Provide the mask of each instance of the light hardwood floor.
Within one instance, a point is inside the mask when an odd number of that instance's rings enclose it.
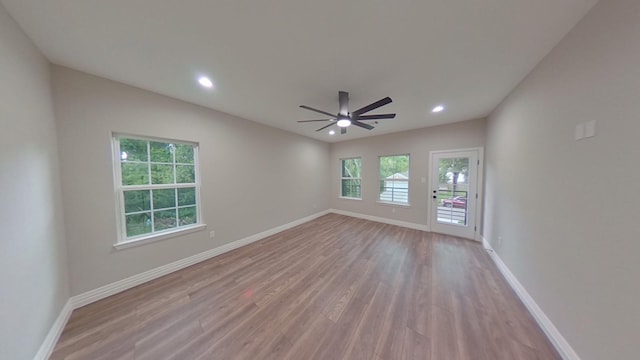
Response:
[[[74,311],[52,355],[52,359],[365,359],[430,359],[435,360],[560,359],[533,319],[504,280],[480,244],[471,241],[333,214],[329,214],[261,241],[155,280]]]

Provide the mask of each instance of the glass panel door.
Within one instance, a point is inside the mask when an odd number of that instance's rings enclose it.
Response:
[[[431,212],[431,226],[433,231],[471,239],[475,238],[476,224],[475,220],[477,189],[478,155],[478,150],[472,151],[459,151],[433,152],[431,158],[431,183],[432,187],[431,192],[432,203]]]
[[[467,225],[467,221],[469,188],[469,157],[456,157],[452,158],[438,158],[438,165],[437,209],[437,215],[436,219],[438,222],[459,225]]]

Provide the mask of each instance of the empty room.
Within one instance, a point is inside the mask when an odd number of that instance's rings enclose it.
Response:
[[[324,1],[157,1],[0,0],[0,139],[5,149],[0,161],[0,360],[268,359],[467,360],[558,359],[569,360],[632,360],[640,357],[640,231],[631,226],[638,222],[640,197],[627,187],[639,182],[640,127],[640,2],[636,0]]]

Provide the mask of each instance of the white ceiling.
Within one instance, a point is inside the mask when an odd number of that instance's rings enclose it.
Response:
[[[490,113],[499,103],[598,0],[272,0],[120,0],[98,1],[76,0],[0,0],[34,42],[52,62],[321,140],[332,142],[484,117]],[[397,112],[395,120],[383,120],[371,131],[351,126],[347,135],[328,136],[327,131],[314,132],[322,123],[297,124],[296,120],[323,118],[297,106],[303,104],[337,114],[339,89],[350,92],[351,111],[387,96],[394,102],[372,113]],[[205,91],[194,81],[199,74],[209,74],[217,85],[214,91]],[[448,107],[442,114],[431,114],[430,109],[441,102]]]

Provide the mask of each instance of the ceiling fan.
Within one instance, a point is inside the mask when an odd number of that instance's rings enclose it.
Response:
[[[329,124],[318,129],[315,131],[321,131],[331,126],[336,125],[340,128],[341,134],[345,134],[349,125],[354,125],[371,131],[375,127],[361,121],[374,120],[391,119],[395,118],[396,114],[363,115],[369,112],[392,102],[391,98],[387,97],[359,109],[352,112],[348,111],[349,97],[349,93],[344,91],[339,91],[339,111],[336,115],[304,105],[300,105],[300,107],[309,110],[328,116],[330,118],[314,120],[304,120],[298,121],[299,123],[310,122],[322,122],[329,121]]]

